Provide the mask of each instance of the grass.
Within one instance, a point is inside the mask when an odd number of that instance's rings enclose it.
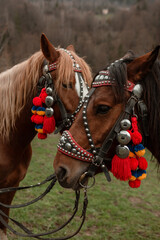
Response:
[[[126,182],[121,182],[112,177],[111,183],[107,182],[103,174],[96,175],[96,185],[88,191],[88,195],[89,203],[87,211],[87,219],[81,231],[77,236],[72,239],[77,240],[103,240],[152,240],[156,240],[160,239],[160,189],[157,174],[156,163],[149,161],[150,155],[148,152],[147,157],[149,163],[147,179],[143,180],[140,188],[136,189],[131,189]],[[25,224],[25,226],[32,229],[35,233],[47,231],[60,225],[69,218],[73,209],[75,196],[73,190],[63,189],[57,182],[55,186],[52,190],[46,197],[33,205],[22,209],[11,209],[10,216]],[[36,183],[44,179],[53,172],[53,161],[56,151],[56,145],[58,141],[58,137],[51,134],[44,142],[37,139],[33,140],[33,157],[26,176],[21,185],[22,186]],[[37,196],[44,191],[46,186],[40,186],[42,187],[29,190],[21,191],[16,193],[13,203],[21,203],[28,201]],[[82,198],[80,199],[81,206],[78,215],[72,223],[58,234],[52,237],[63,236],[70,234],[77,229],[79,225],[82,206]],[[9,240],[24,240],[29,238],[18,237],[9,232],[8,233]],[[83,192],[81,194],[83,197]]]

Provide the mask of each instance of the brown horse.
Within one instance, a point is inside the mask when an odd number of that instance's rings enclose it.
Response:
[[[92,78],[90,68],[83,59],[77,56],[72,45],[67,48],[67,50],[59,48],[55,49],[43,33],[41,39],[41,50],[33,55],[27,60],[0,74],[0,93],[1,99],[0,110],[1,114],[0,133],[0,151],[1,155],[0,160],[0,188],[13,187],[18,186],[20,181],[25,177],[32,155],[31,142],[36,134],[35,127],[31,120],[31,109],[33,104],[32,101],[37,92],[37,87],[39,80],[43,73],[44,62],[51,64],[56,62],[57,66],[53,71],[49,71],[53,80],[54,92],[61,101],[61,107],[63,104],[63,112],[74,115],[74,111],[80,109],[79,103],[80,93],[80,84],[77,80],[74,63],[79,70],[78,70],[81,74],[82,81],[81,82],[82,87],[81,96],[87,91],[86,84],[91,85]],[[62,123],[60,107],[55,101],[53,106],[54,112],[54,117],[58,128],[58,122]],[[11,204],[13,198],[15,193],[11,192],[12,193],[5,193],[0,195],[0,202],[7,204]],[[0,224],[0,239],[6,240],[6,230],[2,224]],[[9,213],[9,209],[1,208],[8,216]],[[65,125],[60,128],[59,130],[66,129]]]
[[[65,131],[60,140],[57,153],[54,162],[54,168],[60,184],[64,187],[68,188],[77,189],[80,187],[79,182],[85,176],[93,175],[104,170],[105,173],[108,180],[110,180],[108,170],[112,170],[112,164],[111,160],[115,154],[116,151],[117,141],[116,137],[120,130],[120,124],[124,118],[125,115],[129,120],[132,114],[135,113],[139,116],[138,121],[140,131],[144,134],[145,146],[149,149],[160,165],[160,142],[159,138],[160,132],[160,63],[157,59],[160,46],[157,46],[153,51],[137,58],[133,57],[130,52],[127,56],[113,63],[106,69],[98,73],[95,77],[89,94],[86,96],[84,105],[79,114],[76,120],[71,127],[69,131]],[[120,150],[125,150],[119,153],[125,154],[126,149],[120,148]],[[148,110],[148,116],[146,116],[146,105]],[[139,112],[138,107],[142,110]]]

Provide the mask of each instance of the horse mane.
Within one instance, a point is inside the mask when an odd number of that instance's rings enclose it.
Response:
[[[74,75],[73,64],[73,62],[71,58],[63,49],[59,48],[57,49],[60,53],[60,57],[57,64],[58,65],[57,78],[55,86],[57,91],[61,88],[62,82],[68,84],[71,78],[72,79]],[[80,66],[84,80],[89,86],[90,88],[92,80],[92,75],[90,67],[87,64],[84,60],[84,59],[79,57],[75,52],[71,51],[70,51],[76,62]]]
[[[151,71],[147,74],[142,84],[144,91],[144,100],[146,104],[148,109],[148,114],[149,136],[147,147],[157,159],[160,165],[160,135],[159,137],[160,131],[160,61],[156,60],[153,66]]]
[[[44,57],[41,52],[38,52],[33,55],[27,60],[20,63],[0,74],[0,92],[1,102],[0,107],[1,111],[0,126],[0,134],[5,141],[9,139],[11,129],[14,129],[16,120],[22,110],[26,104],[30,96],[32,96],[36,91],[37,82],[39,78],[40,72]]]
[[[15,128],[16,119],[20,114],[24,107],[28,102],[28,100],[31,96],[35,96],[37,89],[37,85],[39,78],[42,73],[42,66],[44,59],[44,57],[41,51],[39,51],[31,56],[28,60],[22,62],[16,65],[10,69],[4,72],[0,73],[0,95],[1,99],[0,110],[1,114],[0,123],[0,134],[4,140],[9,140],[11,130]],[[58,60],[57,77],[55,88],[56,92],[60,89],[62,85],[62,81],[65,82],[69,81],[74,73],[73,68],[73,64],[72,60],[68,54],[62,49],[59,48],[56,50],[60,52],[60,56]],[[89,67],[84,60],[76,55],[73,51],[72,54],[78,64],[80,65],[84,79],[90,87],[92,79],[91,71]]]

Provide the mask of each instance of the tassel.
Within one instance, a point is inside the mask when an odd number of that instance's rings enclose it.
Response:
[[[116,155],[115,155],[112,160],[112,166],[111,171],[116,178],[122,180],[120,181],[125,181],[129,179],[131,176],[130,160],[129,157],[123,159],[119,157]]]
[[[41,91],[40,95],[38,96],[40,97],[42,102],[45,103],[45,100],[48,95],[47,96],[46,89],[44,87]]]
[[[43,129],[45,133],[52,133],[55,129],[55,119],[52,115],[52,117],[47,117],[45,116],[44,118]]]

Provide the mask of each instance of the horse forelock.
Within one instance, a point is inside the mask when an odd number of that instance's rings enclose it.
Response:
[[[57,74],[56,85],[56,87],[55,85],[57,91],[61,88],[62,82],[67,84],[68,83],[74,79],[73,77],[74,75],[73,62],[70,56],[62,49],[58,48],[57,50],[60,52],[60,56],[58,60]],[[71,53],[73,56],[77,64],[79,64],[80,67],[82,71],[82,75],[84,79],[85,82],[90,86],[91,86],[92,79],[92,75],[91,70],[89,66],[84,60],[84,59],[79,57],[75,52],[71,51]]]
[[[10,131],[15,127],[15,122],[21,111],[27,103],[29,98],[36,92],[36,87],[40,74],[40,72],[44,57],[41,52],[38,52],[33,55],[27,60],[21,63],[16,65],[10,69],[5,71],[0,74],[0,95],[1,101],[0,107],[1,111],[0,126],[0,134],[3,140],[8,140],[10,135]]]

